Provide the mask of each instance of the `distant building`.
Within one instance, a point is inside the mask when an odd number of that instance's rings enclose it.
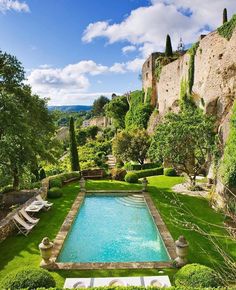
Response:
[[[103,116],[101,117],[96,117],[86,120],[83,121],[82,127],[87,128],[85,127],[96,126],[102,128],[106,128],[110,126],[111,126],[112,123],[111,118],[108,118]]]

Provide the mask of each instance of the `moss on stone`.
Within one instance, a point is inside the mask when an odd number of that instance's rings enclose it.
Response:
[[[219,35],[220,35],[225,38],[229,41],[231,38],[236,27],[236,14],[234,15],[233,16],[230,21],[226,22],[220,27],[219,26],[218,31]]]

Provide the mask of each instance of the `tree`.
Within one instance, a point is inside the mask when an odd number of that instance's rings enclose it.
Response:
[[[129,109],[129,105],[126,96],[120,96],[122,97],[117,97],[112,99],[110,102],[105,105],[105,110],[106,116],[112,118],[113,120],[113,122],[116,128],[120,128],[121,129],[125,128],[125,116],[127,112]]]
[[[75,134],[74,119],[72,116],[70,119],[69,129],[70,133],[70,152],[71,170],[74,171],[79,171],[80,169],[79,163],[79,159],[76,140]]]
[[[99,129],[99,127],[97,126],[90,126],[86,128],[86,131],[87,137],[93,140],[95,139],[98,133]]]
[[[227,22],[228,22],[227,10],[228,9],[224,8],[223,13],[223,24]]]
[[[111,101],[106,97],[104,96],[100,96],[97,100],[94,101],[92,109],[92,115],[96,117],[97,116],[103,116],[105,113],[104,106]]]
[[[153,159],[159,160],[162,159],[173,167],[176,171],[186,173],[191,182],[191,185],[195,186],[196,177],[206,166],[209,156],[213,152],[215,137],[213,126],[213,120],[202,112],[201,110],[192,106],[187,106],[178,113],[180,114],[172,113],[166,115],[163,122],[157,127],[149,152],[149,156]]]
[[[142,166],[144,163],[144,161],[147,155],[150,145],[150,138],[147,133],[146,130],[142,129],[143,130],[134,130],[130,132],[125,131],[119,132],[113,140],[112,149],[113,149],[113,153],[115,156],[123,161],[132,161],[139,162]]]
[[[166,42],[165,55],[168,57],[173,56],[173,53],[171,39],[169,33],[166,38]]]

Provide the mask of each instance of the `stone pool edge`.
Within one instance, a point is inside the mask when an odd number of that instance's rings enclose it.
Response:
[[[45,268],[52,270],[76,270],[99,269],[139,269],[143,268],[146,269],[157,268],[155,269],[169,268],[173,267],[173,261],[176,257],[175,244],[173,239],[171,235],[163,221],[148,192],[136,191],[119,190],[115,191],[94,190],[92,191],[80,192],[77,196],[54,241],[54,245],[52,253],[52,263]],[[169,255],[172,261],[162,262],[118,262],[96,263],[98,262],[90,263],[62,263],[56,262],[62,248],[65,240],[68,234],[73,223],[77,213],[84,201],[86,195],[92,195],[97,194],[101,195],[110,194],[112,193],[119,196],[134,194],[142,194],[147,204],[148,208],[156,226],[160,233],[162,239]]]

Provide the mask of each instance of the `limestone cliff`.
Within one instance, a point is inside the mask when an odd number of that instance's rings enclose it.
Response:
[[[235,29],[230,41],[223,37],[216,31],[212,32],[201,40],[195,56],[193,94],[195,102],[204,109],[206,113],[216,116],[218,126],[224,142],[228,134],[229,115],[234,99],[236,99],[236,31]],[[158,119],[156,115],[151,117],[148,130],[152,133],[157,122],[169,111],[177,111],[180,95],[181,80],[188,80],[188,74],[190,59],[190,55],[187,53],[177,60],[163,67],[161,73],[159,81],[157,84],[157,103],[159,114]]]

